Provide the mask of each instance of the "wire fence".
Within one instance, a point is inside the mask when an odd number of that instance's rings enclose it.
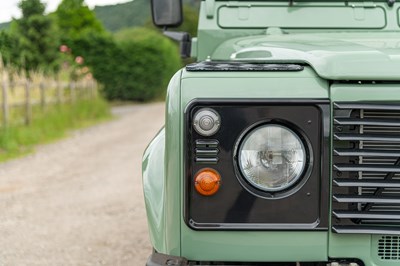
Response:
[[[88,100],[97,98],[98,88],[98,84],[90,75],[86,75],[78,80],[67,80],[59,78],[46,76],[40,73],[30,73],[30,75],[13,73],[4,68],[0,70],[0,97],[1,102],[0,127],[7,127],[11,125],[24,124],[28,125],[32,123],[32,118],[34,114],[35,110],[44,110],[47,106],[60,104],[71,103],[76,101],[86,99]]]

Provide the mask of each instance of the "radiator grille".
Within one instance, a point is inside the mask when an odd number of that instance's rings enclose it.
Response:
[[[383,260],[400,260],[400,241],[399,236],[382,236],[378,241],[378,256]]]
[[[334,103],[333,142],[333,163],[332,230],[337,233],[356,233],[389,234],[400,235],[400,104],[348,103]]]

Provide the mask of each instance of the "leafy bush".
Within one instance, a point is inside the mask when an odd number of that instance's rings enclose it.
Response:
[[[106,35],[90,34],[76,40],[73,46],[73,50],[75,54],[83,55],[87,64],[91,66],[94,77],[104,85],[104,94],[109,99],[147,101],[164,95],[165,89],[171,76],[181,67],[180,59],[177,46],[171,41],[159,33],[155,31],[144,28],[133,28],[124,30],[116,34],[114,39]]]
[[[165,90],[171,76],[181,67],[181,63],[177,45],[170,40],[159,33],[145,28],[134,28],[120,31],[115,35],[118,45],[122,52],[124,65],[120,65],[119,72],[120,78],[116,90],[122,99],[145,101],[164,95]],[[109,95],[107,88],[104,91]],[[113,94],[112,89],[109,93]]]
[[[1,32],[0,30],[0,53],[1,59],[5,65],[9,65],[16,66],[21,60],[20,56],[21,44],[19,37],[15,34],[11,32],[2,30]]]
[[[86,5],[84,0],[62,0],[54,14],[58,26],[61,33],[61,39],[64,44],[70,45],[70,41],[75,39],[88,32],[95,32],[101,34],[106,32],[102,24],[96,17],[95,13]]]
[[[116,44],[112,38],[108,35],[104,34],[99,34],[95,32],[89,32],[73,40],[71,45],[72,51],[75,55],[83,56],[86,65],[90,67],[95,78],[104,85],[111,84],[116,81],[116,77],[114,76],[115,68],[118,67],[119,54],[119,50]]]

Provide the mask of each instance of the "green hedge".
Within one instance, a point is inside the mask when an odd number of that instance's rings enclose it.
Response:
[[[79,53],[85,57],[86,62],[92,69],[95,78],[104,85],[104,93],[107,98],[111,100],[123,100],[146,101],[162,97],[165,93],[166,87],[171,76],[181,67],[181,63],[177,45],[165,37],[159,32],[145,28],[134,28],[120,31],[113,37],[90,34],[74,42],[73,52],[77,55]]]
[[[181,67],[181,63],[177,45],[167,38],[158,32],[143,28],[133,28],[120,31],[115,36],[117,43],[123,54],[125,61],[122,68],[121,66],[119,74],[121,78],[118,91],[122,92],[122,98],[126,99],[141,100],[147,100],[158,97],[164,93],[169,80],[174,73]]]

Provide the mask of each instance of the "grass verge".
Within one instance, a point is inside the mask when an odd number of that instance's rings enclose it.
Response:
[[[7,128],[0,128],[0,162],[5,161],[32,152],[35,145],[50,142],[65,137],[69,130],[83,128],[111,118],[110,108],[108,104],[104,99],[99,99],[87,101],[81,101],[71,104],[66,104],[48,107],[44,110],[34,110],[34,115],[33,120],[30,126],[11,126]]]

